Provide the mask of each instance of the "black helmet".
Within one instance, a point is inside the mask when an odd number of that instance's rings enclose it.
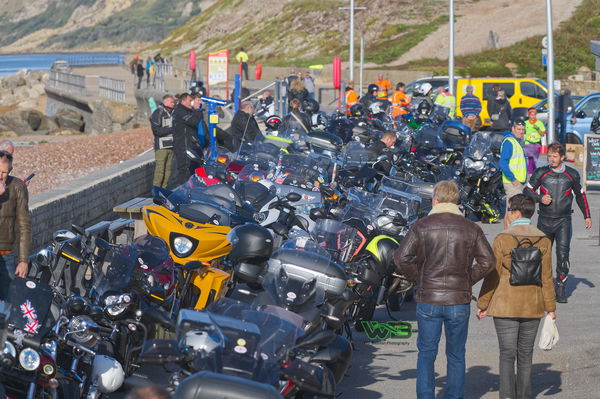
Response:
[[[350,112],[350,116],[355,117],[361,117],[365,115],[364,107],[363,104],[359,103],[355,103],[357,104],[352,105],[349,110]]]
[[[273,115],[269,117],[264,121],[264,122],[267,128],[274,131],[279,129],[280,124],[282,123],[282,119],[278,116],[277,115]]]
[[[315,114],[319,112],[319,103],[315,100],[310,98],[306,98],[302,103],[302,109],[306,112],[310,114]]]
[[[229,260],[235,264],[243,262],[263,262],[269,259],[273,250],[273,239],[269,230],[262,226],[255,224],[246,224],[235,227],[227,234],[227,238],[232,246],[232,248],[228,256]]]
[[[370,84],[367,89],[367,94],[377,95],[375,93],[379,91],[379,86],[373,83],[374,84]]]

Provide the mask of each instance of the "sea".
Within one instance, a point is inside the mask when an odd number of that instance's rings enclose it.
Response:
[[[0,76],[4,75],[13,74],[22,69],[35,70],[49,70],[55,60],[60,59],[66,60],[72,65],[109,64],[118,64],[123,63],[124,53],[111,53],[101,52],[99,53],[44,53],[22,54],[12,54],[0,55]]]

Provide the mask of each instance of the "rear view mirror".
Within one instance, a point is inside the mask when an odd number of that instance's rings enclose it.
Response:
[[[319,219],[323,219],[327,217],[326,216],[324,210],[321,208],[312,208],[309,213],[309,216],[311,220],[315,221]]]
[[[295,192],[291,192],[286,195],[286,199],[291,202],[296,202],[301,200],[302,196],[299,194]]]
[[[308,231],[309,227],[309,222],[304,217],[297,215],[296,215],[293,222],[293,225],[296,226],[305,231]]]
[[[581,118],[586,118],[587,115],[586,114],[584,111],[581,110],[577,112],[575,116],[577,117],[575,118],[578,118],[583,119]]]

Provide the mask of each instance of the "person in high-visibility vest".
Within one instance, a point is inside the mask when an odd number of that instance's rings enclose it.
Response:
[[[546,128],[542,121],[537,120],[537,111],[535,107],[530,107],[528,110],[528,118],[525,122],[525,144],[524,148],[528,163],[527,164],[527,171],[530,176],[537,167],[536,162],[540,153],[542,137],[546,135]]]
[[[345,89],[345,93],[346,113],[348,115],[350,115],[350,108],[354,105],[358,103],[359,97],[358,93],[354,90],[354,81],[349,81]]]
[[[437,96],[435,98],[434,102],[439,105],[443,106],[449,109],[448,116],[449,118],[453,119],[455,114],[456,104],[456,100],[454,96],[449,92],[449,87],[439,87]]]
[[[384,79],[384,75],[380,72],[377,76],[378,80],[373,83],[378,86],[380,94],[381,92],[383,98],[384,96],[387,100],[388,94],[388,90],[392,90],[393,88],[392,84],[386,79]]]
[[[398,116],[407,114],[410,104],[410,100],[405,92],[405,85],[403,82],[399,82],[396,86],[396,90],[391,98],[392,108],[392,117],[395,118]]]
[[[245,53],[243,48],[240,48],[240,49],[235,58],[236,58],[237,62],[242,64],[242,69],[245,75],[245,79],[249,81],[248,74],[248,63],[247,63],[249,58],[247,54],[248,53]]]
[[[512,197],[523,192],[524,185],[527,179],[527,163],[524,151],[520,142],[525,137],[525,126],[523,120],[518,120],[513,124],[511,132],[506,132],[501,145],[501,151],[499,163],[502,174],[502,179],[504,188],[506,195],[506,202],[508,205],[508,200]]]

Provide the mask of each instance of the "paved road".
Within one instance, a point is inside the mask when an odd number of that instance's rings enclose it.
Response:
[[[585,231],[581,214],[577,208],[574,215],[574,231],[571,253],[571,275],[566,287],[571,294],[568,304],[558,304],[557,319],[560,335],[560,342],[553,350],[545,352],[535,347],[533,373],[533,391],[536,398],[600,399],[600,295],[595,287],[599,284],[600,248],[598,244],[598,223],[600,211],[600,190],[587,193],[595,223],[591,231]],[[349,373],[338,390],[344,399],[415,398],[416,364],[417,351],[416,344],[416,335],[401,344],[386,343],[373,345],[363,334],[356,334],[357,347]],[[475,303],[472,303],[472,314],[467,349],[467,370],[465,399],[498,398],[498,344],[491,317],[480,321],[475,316]],[[443,398],[442,390],[446,379],[444,346],[440,346],[436,370],[437,398]],[[407,303],[401,311],[394,314],[397,319],[415,321],[415,303]],[[481,225],[490,243],[502,229],[500,225]],[[376,320],[390,320],[384,309],[378,309]],[[479,294],[479,284],[474,293]]]

